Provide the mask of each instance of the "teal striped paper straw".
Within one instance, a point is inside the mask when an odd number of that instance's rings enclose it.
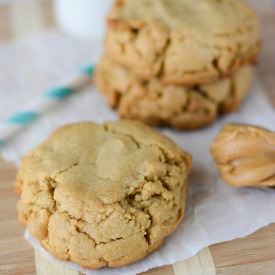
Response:
[[[64,82],[65,84],[58,86],[52,88],[45,92],[40,96],[34,99],[22,109],[4,120],[5,121],[0,122],[0,147],[4,145],[11,137],[21,130],[35,121],[44,113],[57,104],[62,101],[69,96],[85,87],[90,83],[91,79],[94,69],[93,65],[90,64],[82,68],[81,68],[78,74],[68,80]]]

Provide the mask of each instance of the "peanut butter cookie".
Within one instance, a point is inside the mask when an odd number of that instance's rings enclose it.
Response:
[[[181,150],[173,141],[139,122],[129,121],[116,121],[99,125],[88,122],[68,125],[57,130],[43,143],[32,150],[23,158],[18,172],[16,186],[21,195],[18,205],[19,219],[41,243],[47,250],[60,259],[73,261],[85,267],[96,268],[108,266],[113,267],[125,265],[141,259],[159,247],[167,236],[173,231],[183,218],[186,199],[187,184],[186,180],[191,164],[191,159],[189,155]]]
[[[141,78],[146,79],[157,76],[166,84],[203,84],[213,82],[223,77],[231,75],[241,66],[253,63],[260,48],[258,19],[255,13],[244,1],[236,0],[188,0],[141,0],[137,1],[127,0],[117,0],[108,18],[108,28],[105,43],[105,47],[108,54],[113,60],[125,66]]]
[[[175,85],[163,85],[157,77],[146,81],[140,79],[123,67],[111,61],[104,55],[97,67],[95,75],[95,81],[98,88],[106,97],[110,105],[117,110],[121,117],[140,120],[152,125],[168,125],[176,128],[187,129],[192,129],[204,126],[211,123],[221,114],[236,110],[249,90],[252,77],[251,66],[246,66],[242,68],[230,78],[219,81],[217,83],[193,86],[192,87]]]
[[[239,187],[246,186],[255,186],[262,187],[275,186],[275,133],[266,129],[251,125],[237,124],[228,124],[218,134],[211,146],[211,152],[215,161],[224,180],[231,185]]]

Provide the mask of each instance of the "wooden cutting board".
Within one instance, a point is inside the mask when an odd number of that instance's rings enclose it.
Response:
[[[242,275],[249,274],[275,275],[275,224],[272,224],[245,238],[217,244],[204,249],[195,256],[185,261],[151,270],[142,274],[189,275],[199,275],[203,274],[208,275],[220,274],[229,275]],[[17,198],[13,191],[13,186],[16,170],[14,166],[0,159],[0,274],[13,274],[20,275],[35,274],[35,261],[39,267],[38,274],[76,275],[78,273],[50,263],[37,252],[34,258],[33,248],[23,239],[23,229],[17,221],[15,207]],[[51,0],[18,0],[11,3],[13,4],[4,4],[0,5],[0,42],[20,39],[28,34],[36,33],[46,28],[55,27],[52,10],[52,4]],[[249,0],[255,5],[262,20],[263,32],[264,48],[257,71],[262,81],[262,83],[271,103],[275,106],[275,59],[274,55],[275,39],[275,10],[272,6],[272,0]]]

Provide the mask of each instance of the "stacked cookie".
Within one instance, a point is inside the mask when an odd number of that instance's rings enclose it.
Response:
[[[195,2],[191,0],[141,0],[137,1],[127,0],[117,0],[114,5],[107,19],[108,27],[105,42],[105,51],[97,67],[95,78],[97,86],[106,97],[110,105],[117,109],[122,118],[138,119],[152,125],[169,125],[177,128],[190,129],[204,126],[212,122],[221,114],[233,111],[237,108],[249,90],[252,77],[251,66],[255,61],[260,48],[259,30],[257,16],[251,8],[239,0],[200,0]]]

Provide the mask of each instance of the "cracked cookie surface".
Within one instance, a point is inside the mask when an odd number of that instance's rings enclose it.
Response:
[[[211,146],[211,153],[225,182],[237,187],[250,186],[262,187],[275,186],[275,133],[267,129],[252,125],[242,124],[227,124],[217,135]]]
[[[32,150],[22,159],[17,176],[16,187],[21,196],[18,205],[19,219],[41,243],[47,250],[60,259],[73,261],[85,267],[96,268],[107,266],[113,267],[125,265],[141,259],[161,245],[165,237],[171,233],[183,218],[187,192],[187,176],[191,166],[191,157],[180,149],[173,141],[141,123],[132,121],[123,120],[115,122],[110,122],[100,125],[89,122],[68,125],[56,130],[46,141]]]
[[[214,121],[219,115],[236,110],[249,90],[252,78],[252,71],[250,66],[246,66],[242,68],[230,78],[219,81],[213,84],[191,86],[167,85],[163,85],[158,78],[153,78],[147,81],[141,80],[122,66],[111,61],[107,56],[103,56],[96,69],[95,76],[95,81],[98,88],[106,97],[108,102],[113,108],[117,109],[122,118],[138,119],[151,125],[168,125],[176,128],[187,129],[192,129],[204,126]]]
[[[105,48],[109,56],[115,61],[125,66],[141,78],[146,79],[156,76],[165,84],[182,84],[187,85],[210,83],[232,74],[241,66],[255,62],[257,54],[261,46],[259,35],[258,19],[254,11],[242,1],[236,0],[199,0],[195,2],[191,0],[141,0],[137,1],[127,0],[117,0],[108,17],[108,27],[105,42]]]

